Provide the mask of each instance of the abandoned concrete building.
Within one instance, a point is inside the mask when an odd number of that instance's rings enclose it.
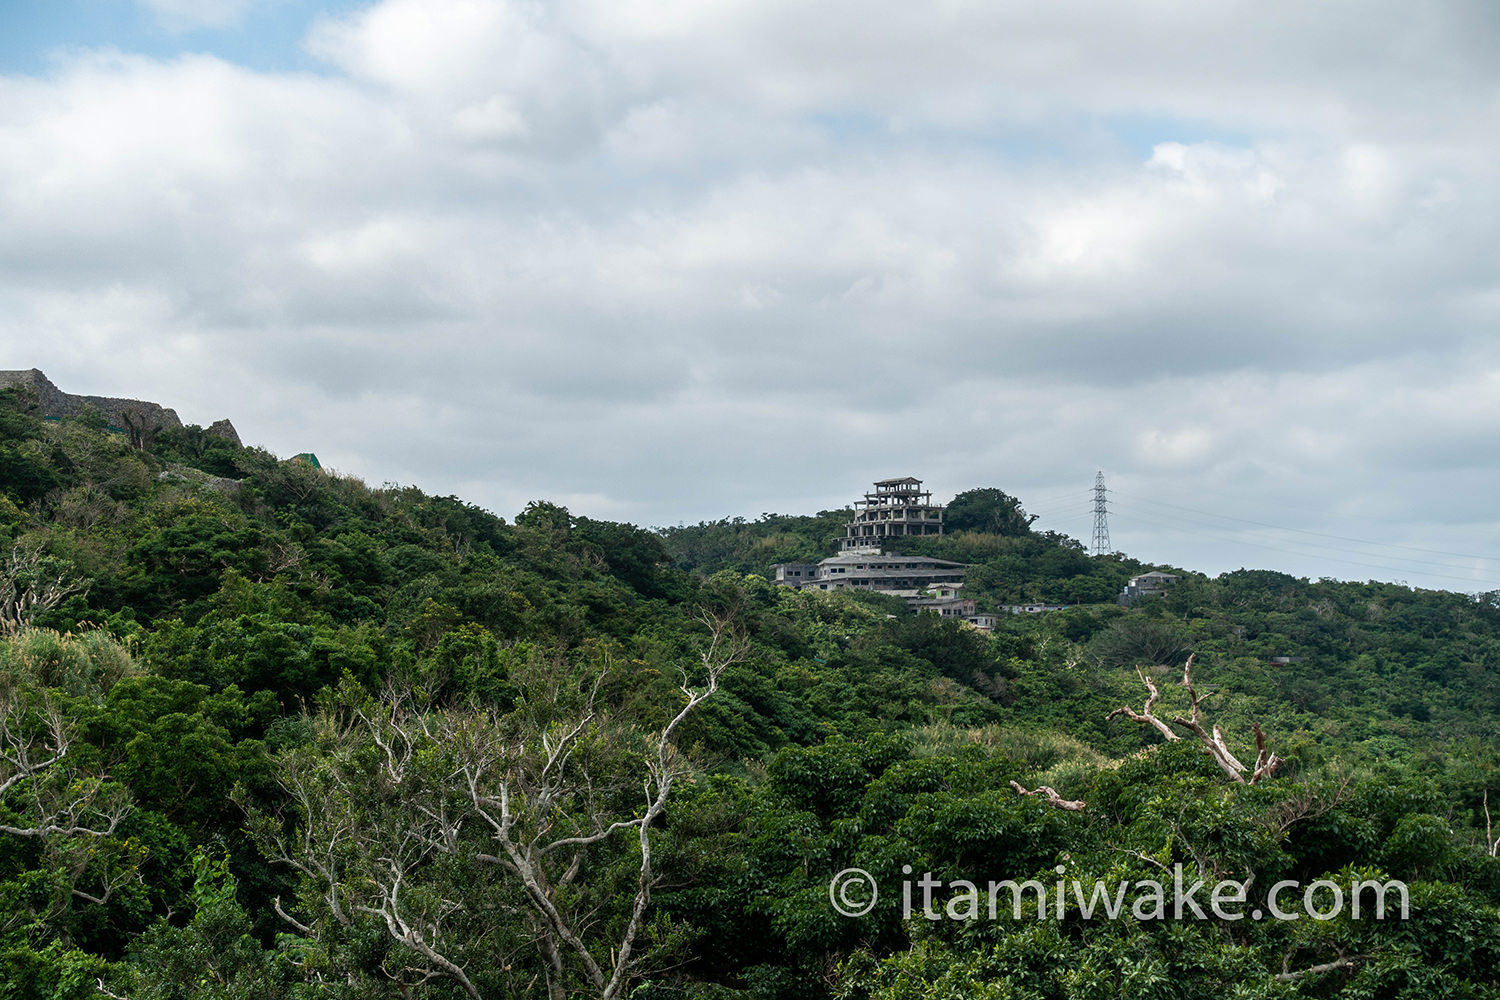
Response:
[[[911,477],[876,481],[873,491],[855,504],[855,516],[847,523],[844,536],[838,540],[840,553],[815,563],[784,563],[772,567],[777,585],[826,591],[852,587],[900,597],[916,610],[969,620],[975,619],[976,601],[958,595],[964,581],[965,564],[929,557],[886,554],[882,547],[903,538],[943,534],[943,506],[931,503],[931,493],[922,489],[922,481]]]
[[[919,596],[914,599],[909,599],[908,603],[917,611],[937,614],[943,617],[959,618],[975,623],[977,603],[974,599],[962,597],[959,593],[963,586],[962,582],[950,584],[936,584],[928,588]]]
[[[1138,575],[1130,579],[1117,597],[1117,603],[1124,606],[1131,606],[1143,598],[1164,596],[1171,585],[1181,578],[1177,575],[1154,571]]]
[[[919,592],[940,584],[962,584],[965,568],[964,564],[931,558],[882,554],[879,550],[866,549],[858,552],[844,552],[814,564],[792,563],[773,566],[775,583],[806,589],[828,590],[846,587],[856,587],[902,596]]]

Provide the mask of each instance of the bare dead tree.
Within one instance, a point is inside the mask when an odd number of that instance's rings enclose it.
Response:
[[[105,792],[100,781],[79,775],[69,764],[71,733],[58,708],[46,699],[36,708],[27,705],[14,691],[0,690],[0,800],[24,820],[24,824],[0,822],[0,833],[24,837],[80,836],[103,837],[112,834],[129,810],[129,801],[117,792]]]
[[[27,726],[23,717],[24,709],[12,691],[0,692],[0,797],[4,796],[19,783],[41,772],[62,760],[67,754],[69,747],[69,735],[61,714],[52,704],[44,705],[39,733],[36,726]]]
[[[39,615],[55,607],[72,594],[87,594],[89,582],[73,576],[62,563],[45,555],[37,545],[23,541],[15,542],[0,565],[0,631],[11,632],[30,627]]]
[[[96,991],[111,1000],[132,1000],[128,995],[115,993],[107,986],[103,978],[96,978]]]
[[[357,706],[347,713],[325,713],[314,720],[318,746],[306,752],[293,751],[279,758],[279,782],[290,798],[299,821],[289,829],[277,818],[248,809],[243,788],[233,794],[250,815],[250,831],[268,857],[299,871],[320,912],[304,922],[286,910],[278,896],[272,909],[299,933],[313,939],[356,928],[361,918],[373,918],[399,947],[406,960],[387,958],[382,971],[403,990],[436,977],[451,978],[474,1000],[482,998],[459,957],[461,943],[453,922],[464,914],[462,903],[444,896],[443,885],[425,876],[443,852],[456,853],[459,823],[444,807],[459,800],[455,793],[445,794],[438,779],[450,772],[441,754],[431,716],[418,711],[409,692],[391,687],[382,702]]]
[[[294,569],[303,563],[306,553],[300,545],[289,539],[279,539],[271,542],[269,548],[267,564],[267,571],[271,578],[286,570]]]
[[[27,921],[43,924],[66,910],[74,899],[102,905],[121,887],[138,879],[142,850],[110,839],[132,806],[127,792],[101,777],[80,772],[71,755],[72,733],[58,708],[47,699],[28,699],[10,687],[0,688],[0,830],[1,834],[41,841],[48,869],[58,874],[47,904],[24,911],[13,911],[0,918],[0,928],[8,929]]]
[[[1284,761],[1268,749],[1265,735],[1258,722],[1251,724],[1257,747],[1257,758],[1253,769],[1241,762],[1228,747],[1218,725],[1207,728],[1201,705],[1214,691],[1200,695],[1194,685],[1191,672],[1196,655],[1189,655],[1185,663],[1181,684],[1188,694],[1191,710],[1189,716],[1174,715],[1169,724],[1154,713],[1154,708],[1162,695],[1152,679],[1138,667],[1136,672],[1147,689],[1148,696],[1140,713],[1129,706],[1122,706],[1106,715],[1106,722],[1122,715],[1139,723],[1151,725],[1169,741],[1177,741],[1183,738],[1172,726],[1180,726],[1191,732],[1224,772],[1237,783],[1254,784],[1274,774]]]
[[[538,945],[549,967],[548,990],[551,998],[565,997],[561,976],[564,951],[579,964],[600,1000],[621,997],[639,963],[634,951],[658,876],[653,864],[650,828],[665,811],[674,781],[685,771],[685,762],[675,743],[678,727],[717,690],[725,668],[745,657],[747,644],[725,619],[704,615],[701,619],[710,634],[700,653],[703,682],[694,687],[685,671],[679,687],[684,700],[675,714],[649,741],[641,784],[641,808],[632,816],[610,821],[594,807],[592,782],[586,766],[575,767],[575,754],[595,720],[599,676],[578,720],[542,731],[516,753],[471,759],[462,772],[471,807],[488,826],[498,851],[480,856],[483,861],[498,864],[521,882],[540,929]],[[605,956],[584,940],[578,918],[557,905],[557,893],[551,882],[560,867],[562,881],[572,881],[582,862],[582,849],[632,830],[640,853],[633,898],[627,921]],[[553,820],[563,805],[583,807],[584,824],[569,831],[558,829]]]
[[[1488,854],[1492,857],[1500,856],[1500,837],[1495,836],[1493,832],[1490,812],[1488,806],[1488,789],[1484,791],[1483,804],[1486,822],[1486,828],[1485,841]]]
[[[494,871],[541,962],[548,996],[557,1000],[574,994],[569,984],[581,979],[590,995],[606,1000],[622,997],[653,955],[642,943],[652,892],[660,883],[650,835],[687,763],[676,742],[683,723],[717,691],[724,671],[747,654],[746,640],[723,618],[703,617],[707,632],[692,675],[684,669],[676,707],[660,728],[646,733],[611,718],[600,697],[609,667],[606,661],[572,694],[543,685],[523,696],[523,709],[509,716],[484,709],[427,710],[407,691],[391,689],[380,703],[366,703],[338,718],[320,717],[320,750],[283,756],[280,777],[301,818],[291,832],[269,817],[251,818],[265,853],[301,872],[320,916],[298,917],[276,903],[276,911],[299,933],[317,937],[323,920],[348,928],[362,917],[374,919],[409,958],[406,966],[388,970],[393,979],[408,986],[434,976],[449,978],[476,1000],[481,994],[471,971],[478,952],[463,937],[475,924],[473,886],[441,881],[431,874],[446,862],[480,882]],[[580,890],[604,850],[608,865],[630,864],[634,890],[621,913]]]
[[[1081,800],[1065,800],[1055,789],[1047,785],[1040,785],[1036,790],[1028,790],[1018,782],[1012,780],[1009,785],[1021,795],[1026,796],[1041,794],[1053,806],[1060,809],[1070,811],[1080,811],[1086,808],[1086,803]]]
[[[378,859],[383,869],[381,876],[370,880],[373,891],[371,901],[356,903],[355,910],[378,917],[393,940],[427,961],[432,968],[422,971],[415,982],[405,982],[400,970],[386,969],[389,975],[404,986],[417,985],[439,974],[454,978],[468,995],[478,1000],[481,995],[463,968],[444,954],[445,948],[444,919],[462,910],[463,904],[442,894],[408,888],[409,875],[412,867],[422,861],[433,849],[418,833],[412,832],[397,851]]]

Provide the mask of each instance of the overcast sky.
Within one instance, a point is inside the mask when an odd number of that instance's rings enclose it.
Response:
[[[0,368],[40,367],[65,391],[153,398],[199,424],[230,416],[245,440],[284,455],[310,450],[338,471],[460,496],[510,518],[530,499],[549,498],[583,514],[653,525],[844,506],[876,478],[915,474],[943,498],[979,485],[1015,493],[1052,528],[1089,540],[1088,488],[1101,468],[1113,493],[1112,542],[1138,558],[1215,572],[1246,566],[1470,591],[1500,589],[1500,4],[1475,2],[1228,0],[1050,1],[514,0],[7,0],[0,10]]]

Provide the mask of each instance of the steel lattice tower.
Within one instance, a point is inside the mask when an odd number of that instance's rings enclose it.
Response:
[[[1111,552],[1111,545],[1107,517],[1107,492],[1102,471],[1097,471],[1094,487],[1094,519],[1092,543],[1092,555],[1099,556]]]

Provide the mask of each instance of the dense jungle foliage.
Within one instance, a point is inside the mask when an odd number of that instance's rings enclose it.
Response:
[[[1165,598],[1122,609],[1113,597],[1142,562],[1089,556],[1070,538],[1035,532],[1019,501],[992,487],[961,494],[949,511],[954,532],[908,549],[971,563],[971,589],[985,606],[1039,600],[1077,605],[1063,612],[1010,616],[990,635],[874,594],[793,592],[767,582],[771,563],[826,556],[847,512],[727,521],[656,531],[590,519],[538,500],[509,522],[455,498],[363,483],[185,427],[135,446],[94,419],[42,420],[23,391],[0,399],[0,998],[267,998],[340,997],[941,998],[1500,997],[1500,868],[1488,792],[1500,788],[1500,604],[1498,598],[1241,571],[1211,579],[1187,572]],[[1408,914],[1287,920],[1083,916],[1077,906],[966,911],[957,881],[1169,881],[1179,865],[1189,879],[1249,881],[1247,913],[1280,881],[1403,881]],[[829,879],[850,867],[870,872],[881,896],[863,917],[836,912]],[[903,888],[928,873],[943,884],[931,915],[902,913]],[[1247,770],[1236,775],[1210,752],[1213,726]],[[1181,677],[1190,654],[1206,739]],[[1174,732],[1115,713],[1125,705]],[[1252,780],[1270,753],[1280,766]]]

